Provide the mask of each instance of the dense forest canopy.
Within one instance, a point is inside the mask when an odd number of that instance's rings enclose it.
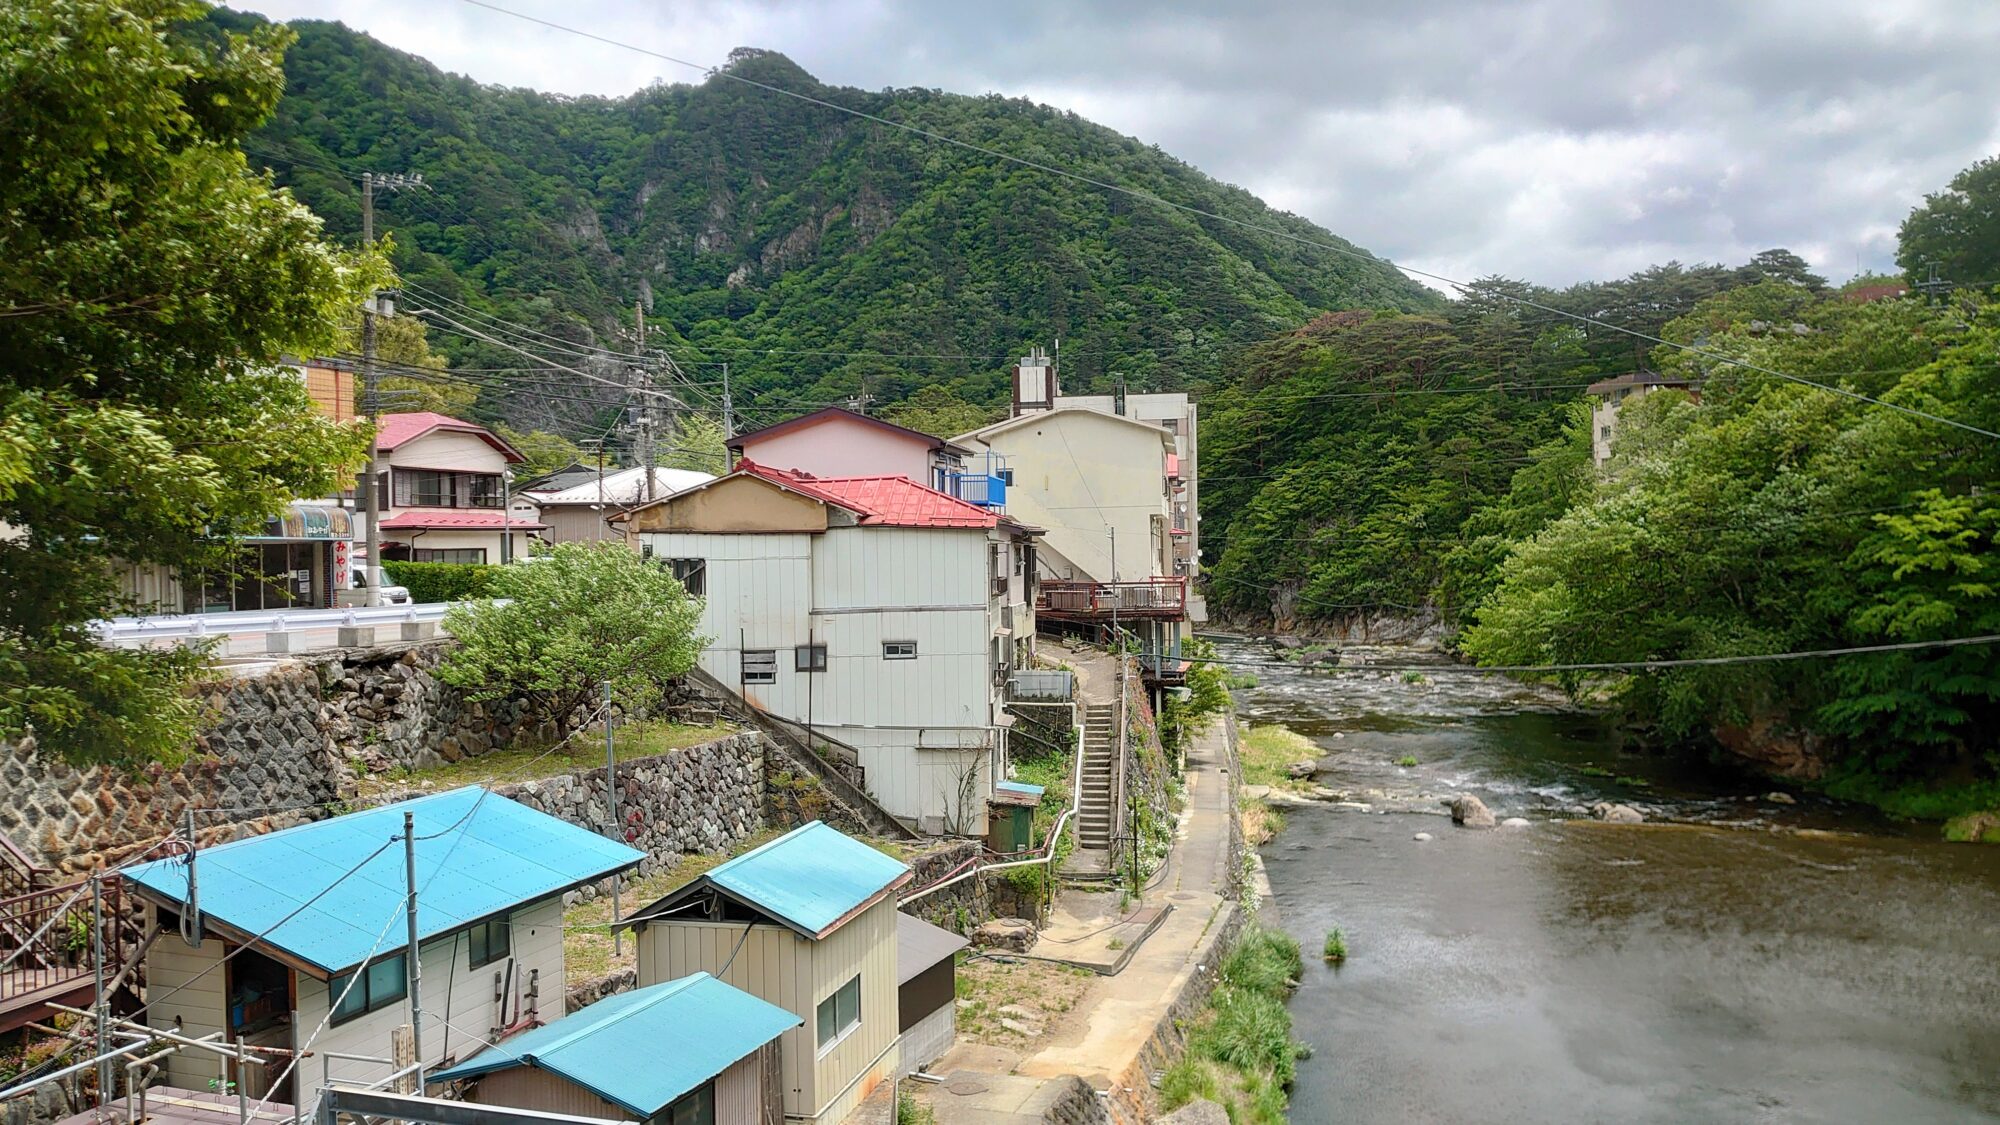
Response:
[[[633,304],[644,307],[650,345],[670,352],[695,382],[714,384],[725,361],[749,425],[852,396],[886,408],[931,385],[978,405],[1004,402],[1006,369],[1027,342],[1061,343],[1069,388],[1089,391],[1122,376],[1133,389],[1186,388],[1220,375],[1233,348],[1294,327],[1322,309],[1366,307],[1435,311],[1445,301],[1386,264],[1303,245],[1297,238],[1352,246],[1146,145],[1064,112],[1018,100],[909,89],[876,92],[825,87],[778,53],[737,50],[728,72],[1146,191],[1232,220],[1212,221],[947,146],[716,76],[696,85],[658,85],[625,98],[574,98],[478,85],[333,23],[298,22],[278,112],[247,147],[343,236],[359,232],[359,171],[422,172],[430,189],[379,196],[378,223],[391,234],[409,298],[465,320],[467,305],[578,346],[633,350]],[[572,437],[596,417],[585,405],[526,390],[488,387],[473,412],[524,429],[568,426]],[[434,346],[462,368],[520,368],[523,357],[458,333],[433,331]],[[226,26],[254,26],[258,17],[219,11]],[[1293,239],[1255,232],[1233,222],[1277,228]]]

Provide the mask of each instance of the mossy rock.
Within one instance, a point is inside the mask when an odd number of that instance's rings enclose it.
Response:
[[[1943,831],[1945,839],[1951,842],[2000,844],[2000,809],[1962,815],[1946,822]]]

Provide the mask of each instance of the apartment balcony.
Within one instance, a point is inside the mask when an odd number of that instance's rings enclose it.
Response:
[[[1186,614],[1188,599],[1188,580],[1183,575],[1132,581],[1106,582],[1043,580],[1037,585],[1036,614],[1054,619],[1085,621],[1108,621],[1114,617],[1141,619],[1182,620]]]
[[[1013,476],[1003,455],[989,452],[975,457],[961,469],[943,471],[941,490],[968,503],[997,511],[1005,508],[1007,487]]]

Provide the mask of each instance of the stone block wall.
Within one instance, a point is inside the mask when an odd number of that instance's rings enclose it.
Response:
[[[684,854],[727,852],[765,827],[765,764],[768,742],[760,732],[739,732],[708,743],[618,763],[619,806],[618,819],[626,843],[647,852],[652,862],[669,861]],[[579,826],[603,832],[611,819],[605,769],[601,768],[496,788],[494,792]],[[640,872],[651,872],[651,861]]]

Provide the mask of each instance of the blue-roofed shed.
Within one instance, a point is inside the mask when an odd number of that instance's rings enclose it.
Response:
[[[155,1026],[264,1047],[298,1050],[310,1038],[317,1053],[389,1058],[394,1028],[410,1022],[403,816],[413,817],[425,1020],[421,1044],[426,1064],[448,1063],[479,1043],[561,1015],[565,990],[561,920],[563,892],[637,865],[644,853],[505,798],[472,786],[201,849],[193,857],[200,933],[189,905],[190,864],[184,856],[141,865],[123,873],[148,909],[148,927],[159,931],[146,953],[148,1020]],[[295,1089],[264,1086],[279,1068],[248,1067],[239,1075],[212,1052],[182,1052],[166,1061],[171,1085],[200,1090],[212,1081],[236,1082],[253,1096],[298,1104]],[[394,1068],[340,1059],[331,1064],[333,1077],[371,1083]]]
[[[515,1036],[429,1077],[433,1084],[475,1079],[462,1093],[466,1101],[592,1117],[753,1125],[782,1116],[779,1082],[779,1037],[802,1022],[798,1016],[702,973],[615,995],[551,1023]]]
[[[913,876],[905,863],[816,821],[715,868],[634,914],[641,984],[708,972],[801,1018],[802,1026],[785,1033],[781,1055],[786,1118],[814,1122],[837,1122],[896,1069],[901,1042],[896,897]]]

